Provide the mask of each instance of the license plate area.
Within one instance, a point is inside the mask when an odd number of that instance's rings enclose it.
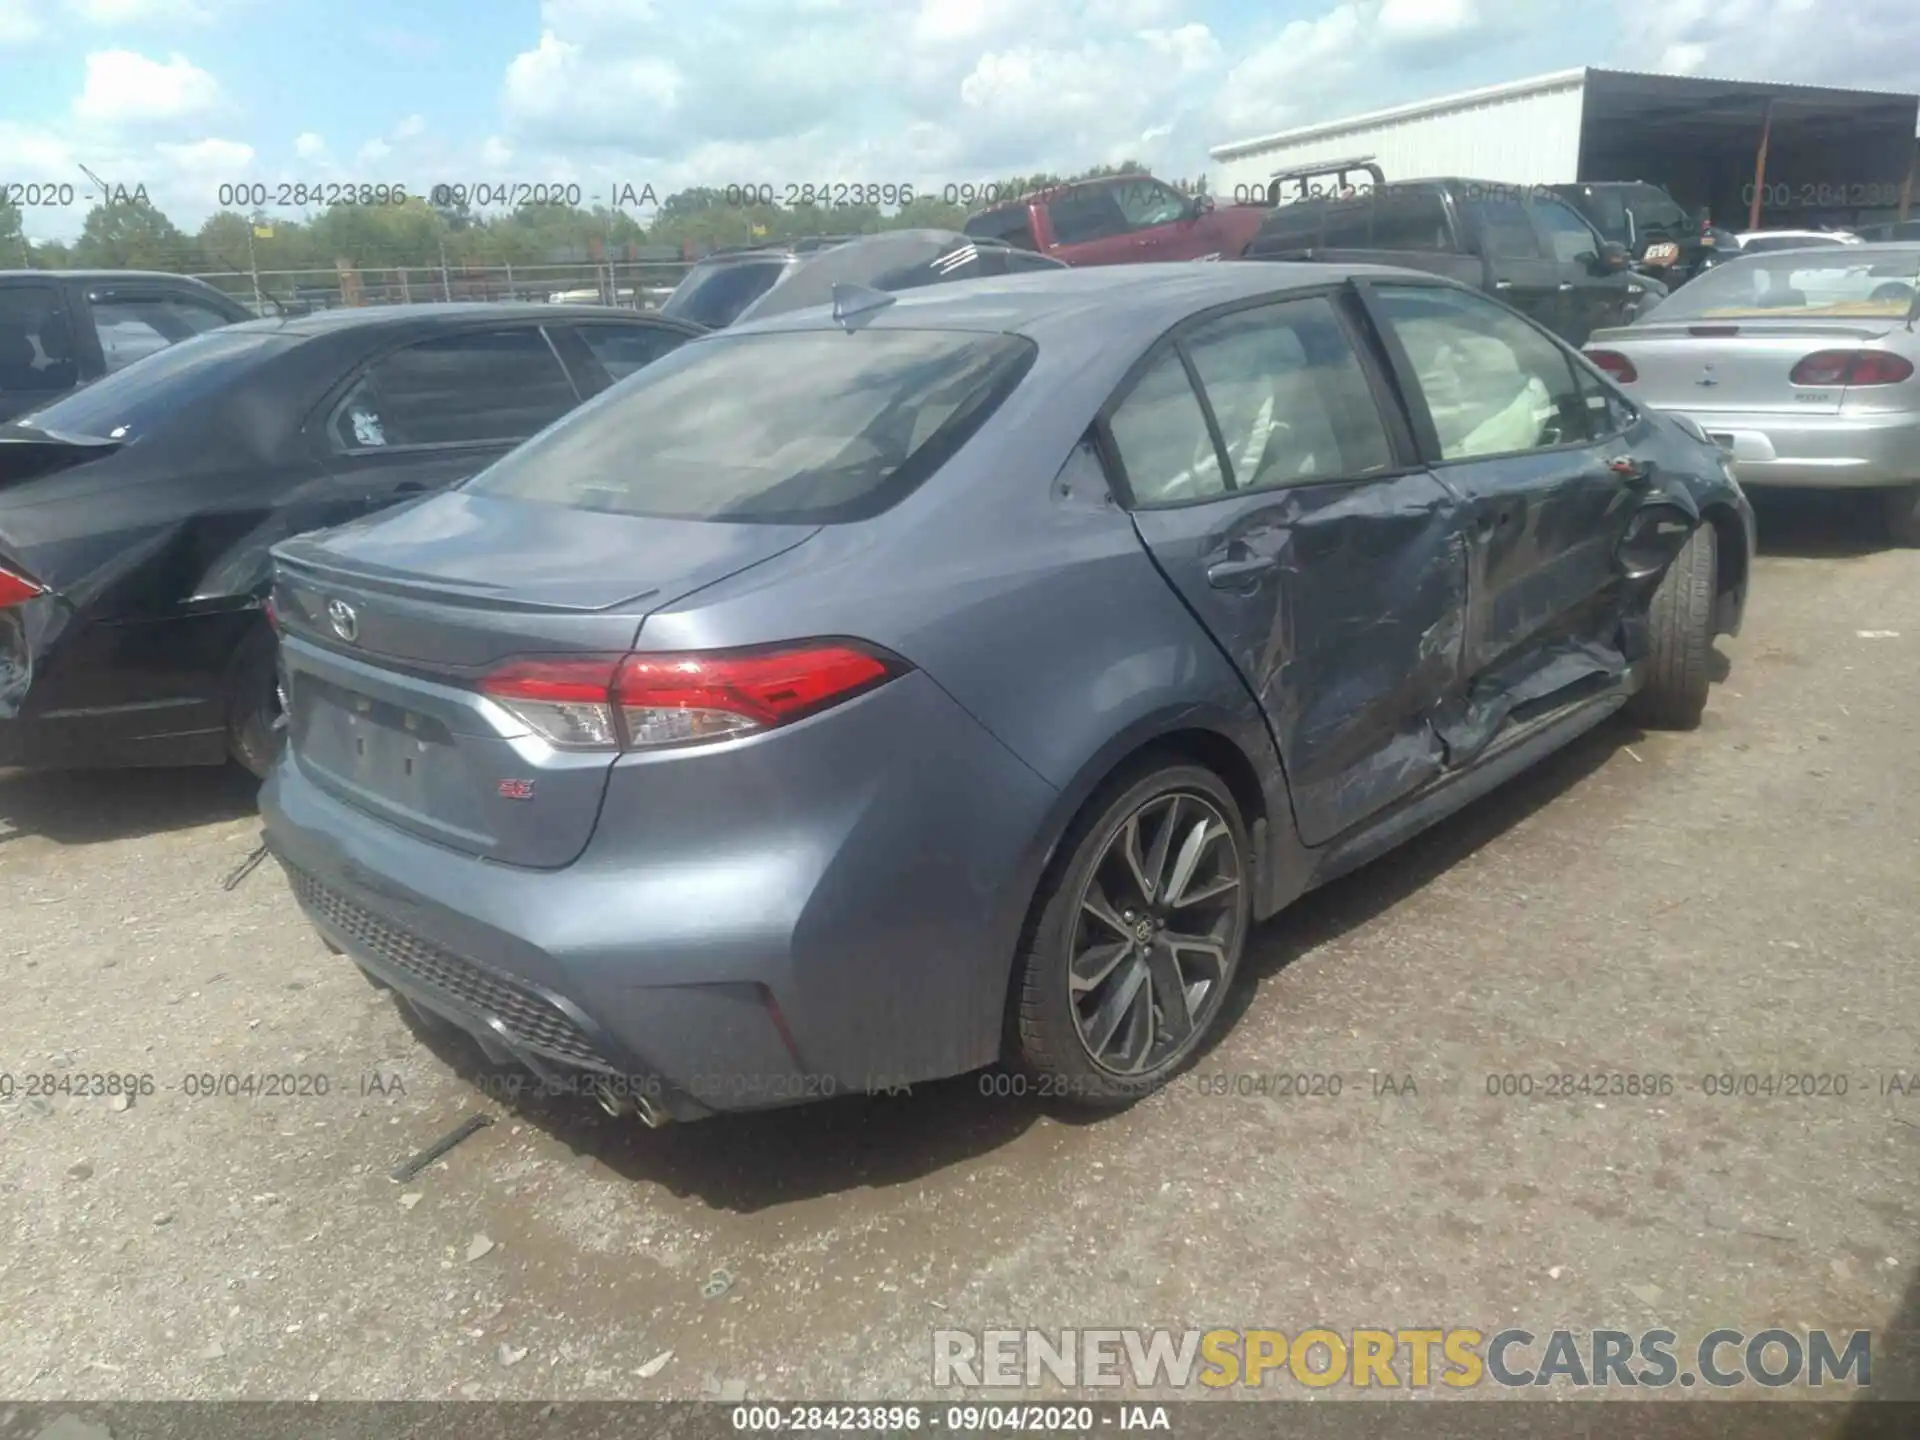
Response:
[[[465,789],[463,766],[456,738],[442,720],[390,701],[360,692],[308,672],[295,678],[296,744],[303,760],[359,791],[373,793],[400,807],[428,811],[439,809]]]

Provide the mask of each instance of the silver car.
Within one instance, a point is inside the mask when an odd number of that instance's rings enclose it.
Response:
[[[1884,489],[1888,528],[1899,543],[1920,546],[1920,334],[1920,243],[1907,242],[1742,255],[1676,291],[1629,326],[1594,332],[1586,349],[1591,359],[1648,406],[1685,415],[1729,452],[1742,485]]]

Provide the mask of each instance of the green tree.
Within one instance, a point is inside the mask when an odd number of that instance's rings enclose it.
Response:
[[[72,249],[74,264],[83,267],[170,270],[190,269],[196,257],[190,243],[165,214],[149,203],[128,200],[94,206],[83,223],[82,234]]]
[[[24,234],[22,215],[18,207],[0,199],[0,268],[10,267],[15,264],[28,265],[32,263],[31,248]]]

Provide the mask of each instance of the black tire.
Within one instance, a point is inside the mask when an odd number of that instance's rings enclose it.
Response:
[[[1689,730],[1699,726],[1708,699],[1717,575],[1717,535],[1711,522],[1700,523],[1660,582],[1649,608],[1650,650],[1644,661],[1645,681],[1628,706],[1627,714],[1634,722],[1651,729]]]
[[[1905,547],[1920,547],[1920,485],[1910,485],[1887,491],[1883,501],[1885,522],[1889,538],[1897,545]]]
[[[1189,1060],[1216,1025],[1238,970],[1249,924],[1252,859],[1243,817],[1226,784],[1206,768],[1161,757],[1123,771],[1090,801],[1062,844],[1042,887],[1016,963],[1009,1013],[1008,1063],[1032,1081],[1032,1093],[1103,1107],[1122,1106],[1164,1085]],[[1178,911],[1184,927],[1207,923],[1206,937],[1222,959],[1200,958],[1206,989],[1196,1010],[1189,1011],[1189,977],[1176,949],[1153,945],[1176,937],[1163,926],[1160,940],[1142,945],[1126,938],[1127,958],[1109,967],[1116,1000],[1127,984],[1126,971],[1160,966],[1130,993],[1145,991],[1144,1005],[1126,1001],[1113,1008],[1124,1014],[1123,1029],[1141,1037],[1142,1068],[1121,1070],[1094,1058],[1069,972],[1091,886],[1103,893],[1130,821],[1135,821],[1146,869],[1154,868],[1149,828],[1188,838],[1201,825],[1210,837],[1199,842],[1207,879],[1196,868],[1184,889],[1201,897]],[[1177,981],[1163,993],[1178,996],[1188,1029],[1176,1044],[1177,1021],[1166,1021],[1157,996],[1169,972]],[[1162,880],[1171,882],[1179,860],[1170,843],[1160,846]],[[1097,1003],[1101,986],[1083,990],[1081,1004]],[[1207,895],[1231,871],[1232,886]],[[1116,918],[1123,902],[1115,899],[1108,912]]]
[[[263,621],[256,633],[249,635],[237,655],[230,673],[227,714],[228,752],[233,761],[262,781],[279,756],[285,738],[277,670],[275,637]]]

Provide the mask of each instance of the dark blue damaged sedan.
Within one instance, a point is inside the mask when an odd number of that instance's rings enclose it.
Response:
[[[1691,424],[1641,408],[1574,350],[1493,299],[1436,278],[1380,268],[1183,264],[1086,269],[972,281],[896,294],[843,285],[833,303],[699,339],[633,375],[460,486],[403,509],[279,545],[273,593],[289,731],[263,797],[269,844],[322,936],[430,1024],[467,1031],[493,1058],[657,1124],[1011,1064],[1057,1095],[1121,1104],[1175,1075],[1219,1022],[1253,924],[1486,791],[1625,706],[1645,725],[1691,728],[1707,703],[1713,638],[1740,627],[1753,545],[1752,514],[1720,451]]]

